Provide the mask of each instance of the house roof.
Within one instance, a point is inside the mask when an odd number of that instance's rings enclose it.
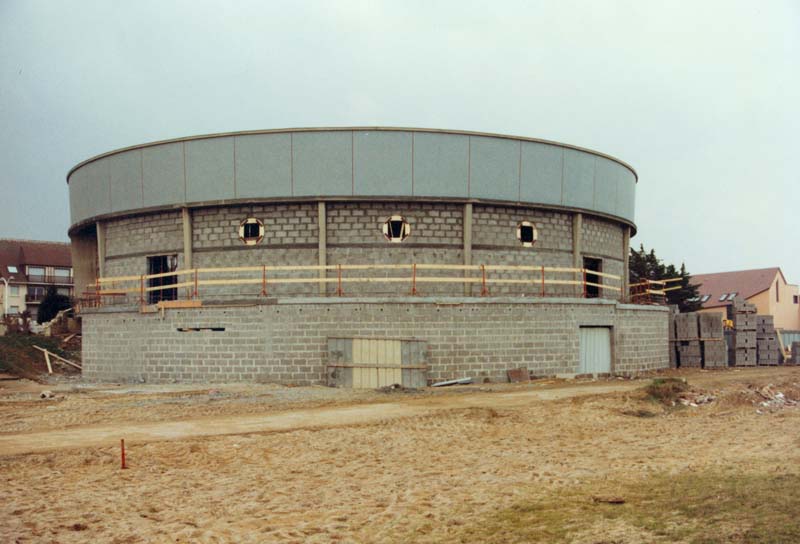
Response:
[[[0,239],[0,276],[15,283],[26,282],[25,265],[36,265],[62,267],[71,267],[71,256],[69,243],[11,239]],[[13,273],[8,270],[8,266],[14,266],[18,268],[18,273]]]
[[[702,309],[724,307],[732,302],[728,300],[722,301],[718,300],[724,294],[737,293],[736,298],[748,299],[770,288],[778,274],[786,281],[780,268],[776,267],[767,268],[706,274],[693,275],[690,283],[698,285],[698,292],[701,296],[701,300],[709,295],[708,300],[702,304]]]

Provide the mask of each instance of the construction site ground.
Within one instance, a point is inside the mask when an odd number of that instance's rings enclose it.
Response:
[[[661,376],[686,378],[691,388],[673,403],[652,398],[644,388],[653,380],[541,381],[523,384],[488,384],[437,389],[381,391],[263,385],[89,385],[70,377],[48,386],[25,380],[0,380],[0,542],[576,542],[580,543],[691,542],[798,542],[800,538],[800,378],[800,367],[671,371]],[[120,443],[125,438],[129,469],[120,470]]]

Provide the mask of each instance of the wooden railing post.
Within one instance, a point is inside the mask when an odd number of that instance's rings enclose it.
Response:
[[[195,267],[194,272],[194,288],[193,295],[192,299],[199,296],[199,290],[198,288],[199,284],[198,271]]]
[[[266,265],[262,265],[262,283],[261,296],[267,296],[267,284],[266,269]]]
[[[545,269],[543,265],[541,267],[541,296],[544,297],[545,295]]]
[[[144,275],[140,275],[140,305],[144,305]]]
[[[343,294],[342,283],[342,273],[341,264],[337,264],[337,275],[338,281],[337,292],[338,296],[342,296]]]
[[[412,284],[411,295],[414,296],[418,294],[416,286],[416,274],[417,266],[415,262],[412,266]]]
[[[489,294],[486,281],[486,274],[485,265],[481,264],[482,281],[482,285],[481,296],[488,296]]]
[[[582,273],[583,279],[583,298],[587,298],[587,278],[586,269],[582,269],[583,275]]]

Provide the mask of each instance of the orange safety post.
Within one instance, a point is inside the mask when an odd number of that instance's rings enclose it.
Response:
[[[482,285],[481,296],[486,296],[489,294],[486,282],[486,276],[485,265],[481,264],[482,280]]]
[[[266,269],[266,265],[262,265],[262,289],[260,294],[263,296],[267,296],[267,284]]]
[[[412,285],[411,294],[413,295],[417,295],[418,293],[416,287],[416,264],[415,262],[412,266]]]
[[[126,461],[125,446],[124,439],[121,439],[120,443],[121,445],[121,469],[127,469]]]
[[[541,296],[544,297],[545,295],[545,270],[543,264],[541,267]]]
[[[340,264],[338,265],[337,266],[337,275],[338,281],[337,292],[338,296],[342,296],[343,295],[342,282],[342,273],[341,264]]]

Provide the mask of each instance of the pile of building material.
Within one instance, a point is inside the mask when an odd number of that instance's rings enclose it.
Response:
[[[680,313],[675,316],[677,355],[678,366],[683,367],[698,368],[702,368],[702,353],[701,349],[697,315],[696,313]]]
[[[714,313],[698,313],[699,328],[704,368],[723,368],[728,366],[728,355],[727,346],[724,340],[723,331],[723,324],[718,314]]]
[[[757,362],[757,340],[756,331],[757,327],[756,314],[756,306],[737,298],[727,308],[727,318],[733,322],[734,331],[729,349],[729,360],[732,366],[755,366]]]
[[[721,320],[717,314],[700,314],[691,312],[672,314],[670,326],[670,361],[672,367],[703,368],[719,368],[728,366],[727,351],[723,338],[723,329]]]
[[[800,342],[796,341],[791,344],[791,364],[796,365],[800,365]]]
[[[768,366],[775,366],[781,363],[781,348],[774,325],[774,320],[772,315],[756,315],[757,357],[757,361],[759,365]]]

